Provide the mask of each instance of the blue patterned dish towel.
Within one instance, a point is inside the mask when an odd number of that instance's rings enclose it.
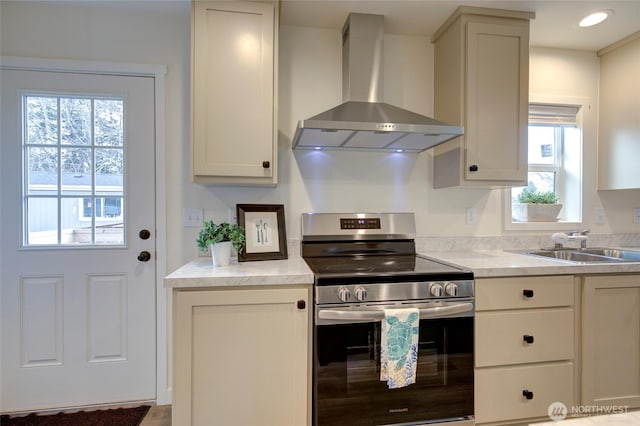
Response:
[[[415,308],[406,308],[402,309],[384,309],[385,316],[382,321],[381,336],[381,370],[380,381],[386,381],[389,389],[401,388],[416,383],[416,373],[418,353],[419,323],[419,310]]]

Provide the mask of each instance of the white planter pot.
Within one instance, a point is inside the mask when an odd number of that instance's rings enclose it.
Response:
[[[512,206],[512,214],[513,220],[522,222],[526,221],[531,222],[554,222],[558,220],[558,215],[564,205],[560,204],[526,204],[514,203]]]
[[[222,266],[226,266],[230,264],[231,251],[232,245],[231,241],[224,241],[226,242],[217,243],[210,245],[210,250],[212,257],[213,267]]]

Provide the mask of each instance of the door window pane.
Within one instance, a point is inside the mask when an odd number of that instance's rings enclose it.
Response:
[[[58,198],[29,197],[27,201],[27,216],[28,230],[26,237],[28,245],[54,245],[58,244]]]
[[[61,134],[60,136],[62,144],[77,145],[90,145],[92,141],[92,128],[91,124],[92,108],[92,104],[91,99],[83,98],[60,98],[60,109],[61,113],[60,120]]]
[[[56,97],[33,96],[26,97],[26,109],[25,113],[26,119],[26,135],[27,143],[32,145],[37,144],[58,144],[58,105]]]
[[[124,131],[124,101],[120,99],[73,96],[46,96],[34,94],[25,96],[23,100],[25,137],[23,143],[25,160],[23,178],[26,183],[24,196],[25,224],[25,245],[94,245],[99,244],[124,245]]]

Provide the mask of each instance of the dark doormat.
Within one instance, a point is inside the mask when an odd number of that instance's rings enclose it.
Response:
[[[69,413],[61,413],[49,415],[41,415],[31,414],[27,416],[19,417],[10,417],[7,415],[0,416],[0,425],[3,426],[139,426],[150,407],[148,406],[138,406],[140,407],[111,409],[90,411],[84,411]]]

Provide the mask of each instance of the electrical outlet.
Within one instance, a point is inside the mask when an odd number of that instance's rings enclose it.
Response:
[[[471,207],[466,209],[465,214],[466,212],[466,224],[469,225],[473,225],[477,223],[477,210],[475,207]]]
[[[203,222],[203,209],[191,208],[183,208],[183,227],[196,227],[198,228],[202,226]]]
[[[637,207],[633,209],[633,223],[636,224],[640,224],[640,207]]]
[[[596,208],[595,211],[595,223],[598,225],[604,225],[606,221],[605,209],[601,208]]]

